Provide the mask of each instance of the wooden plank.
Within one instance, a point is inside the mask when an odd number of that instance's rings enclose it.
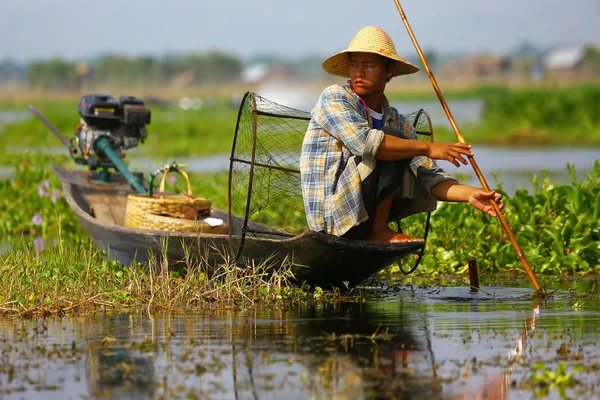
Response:
[[[93,216],[99,220],[99,221],[111,224],[115,224],[115,220],[109,204],[103,203],[91,203],[90,207]]]
[[[93,215],[100,221],[123,226],[125,218],[126,196],[118,196],[112,193],[107,193],[103,191],[87,193],[85,196]]]
[[[86,193],[85,197],[90,204],[95,203],[102,203],[117,207],[125,207],[126,201],[126,196],[118,196],[114,194],[110,193],[98,192],[93,193]]]
[[[115,224],[123,226],[124,225],[125,217],[125,212],[126,210],[125,205],[113,205],[115,204],[109,206],[112,213],[114,221]]]

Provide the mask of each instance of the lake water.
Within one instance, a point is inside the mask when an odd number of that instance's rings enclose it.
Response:
[[[498,182],[502,182],[503,186],[507,193],[511,194],[519,188],[532,189],[531,180],[535,174],[540,176],[545,169],[555,183],[568,184],[570,180],[567,170],[567,164],[574,166],[579,179],[585,179],[586,175],[591,171],[595,161],[600,159],[600,149],[590,148],[527,149],[519,148],[507,148],[483,146],[473,146],[476,161],[490,187],[496,187],[496,175]],[[188,165],[188,171],[195,173],[228,171],[230,162],[228,154],[187,158],[177,158],[176,160]],[[458,168],[446,161],[438,161],[439,165],[454,176],[459,176],[461,183],[480,186],[479,182],[473,170],[469,165]],[[135,151],[131,151],[128,158],[132,169],[147,173],[153,172],[162,164],[173,161],[173,158],[162,162],[152,158],[136,157]],[[0,167],[0,179],[9,179],[13,172],[11,167]],[[45,150],[54,153],[65,153],[64,147],[58,147]]]
[[[531,190],[531,180],[535,174],[541,175],[543,170],[547,170],[549,175],[555,182],[566,184],[570,182],[566,164],[574,165],[578,178],[585,179],[586,174],[590,172],[596,160],[600,159],[600,149],[586,149],[580,148],[562,149],[538,149],[505,148],[482,146],[473,146],[476,161],[490,187],[496,187],[495,173],[497,173],[497,181],[503,183],[504,188],[509,194],[520,188]],[[192,172],[217,171],[225,171],[229,169],[229,155],[189,158],[184,158],[177,160],[188,165],[188,170]],[[474,171],[469,165],[458,168],[446,161],[438,161],[439,165],[454,176],[462,175],[461,183],[480,186]],[[144,159],[131,156],[130,160],[133,168],[146,172],[153,172],[160,163],[153,159]]]
[[[543,363],[546,371],[554,373],[564,361],[569,373],[578,365],[585,369],[575,372],[576,381],[564,391],[571,398],[597,398],[600,394],[598,370],[600,326],[597,298],[576,299],[564,286],[547,302],[537,302],[530,299],[531,289],[516,287],[484,287],[485,292],[471,293],[467,287],[426,288],[397,285],[376,288],[384,295],[380,300],[358,303],[304,307],[273,307],[237,311],[218,310],[189,314],[126,314],[98,313],[92,316],[21,320],[0,320],[0,337],[2,360],[0,371],[0,397],[7,399],[36,398],[53,399],[80,398],[145,399],[149,398],[214,399],[410,399],[511,399],[536,398],[548,392],[549,398],[561,398],[556,388],[531,383],[535,363]],[[591,292],[594,282],[578,283],[578,293]]]
[[[6,124],[11,122],[24,120],[32,115],[28,110],[0,110],[0,129]]]

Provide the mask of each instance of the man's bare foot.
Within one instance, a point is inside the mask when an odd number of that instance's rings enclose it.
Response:
[[[420,242],[424,242],[423,240],[405,234],[392,231],[393,230],[385,230],[376,232],[372,232],[366,240],[374,242],[393,243],[397,243]]]

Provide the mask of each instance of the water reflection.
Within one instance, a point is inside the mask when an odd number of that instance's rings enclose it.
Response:
[[[154,355],[152,351],[153,347],[149,341],[136,345],[135,340],[137,332],[144,333],[148,326],[129,315],[117,315],[103,318],[102,331],[98,332],[100,341],[94,340],[89,343],[87,348],[85,375],[88,386],[89,393],[92,397],[118,399],[141,399],[154,398],[157,384],[154,371]],[[111,332],[118,332],[119,340],[113,336]]]
[[[472,294],[466,288],[422,289],[401,288],[382,300],[359,304],[327,305],[303,309],[217,310],[188,315],[108,314],[100,313],[93,317],[19,321],[0,321],[3,364],[0,370],[0,386],[6,398],[29,397],[34,394],[48,398],[80,397],[107,398],[217,398],[221,399],[390,398],[520,398],[542,389],[529,385],[533,363],[544,362],[551,371],[564,359],[572,369],[577,363],[588,366],[587,372],[577,374],[578,384],[574,389],[583,397],[592,396],[597,375],[593,367],[600,352],[596,347],[600,316],[595,298],[578,300],[584,309],[577,311],[571,307],[566,293],[548,303],[536,303],[522,296],[532,291],[523,289],[484,288],[496,295]]]
[[[128,399],[143,399],[154,398],[156,385],[154,378],[154,363],[151,357],[137,355],[126,348],[98,348],[90,347],[86,364],[86,377],[90,395],[97,398]]]

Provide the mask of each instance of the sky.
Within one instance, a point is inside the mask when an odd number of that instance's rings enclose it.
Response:
[[[84,0],[0,0],[0,60],[8,58],[21,62],[44,59],[57,56],[73,60],[80,60],[108,53],[130,56],[180,54],[218,50],[246,58],[256,55],[275,55],[287,58],[307,56],[327,56],[346,48],[354,34],[364,26],[372,25],[379,26],[389,33],[401,55],[411,58],[415,53],[393,0],[305,0],[301,1],[279,0],[104,0],[99,2]],[[479,52],[507,53],[526,41],[543,48],[560,45],[569,45],[600,40],[600,0],[401,0],[402,5],[417,39],[424,50],[434,50],[443,54]]]

